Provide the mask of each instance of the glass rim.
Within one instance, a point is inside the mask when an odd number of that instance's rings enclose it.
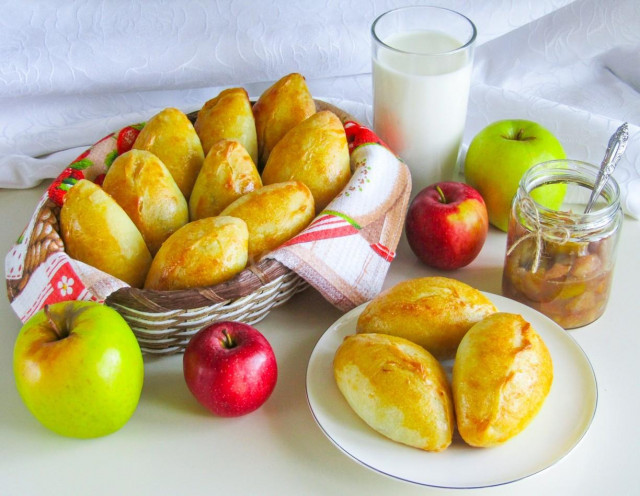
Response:
[[[396,8],[385,12],[377,17],[372,24],[370,29],[373,40],[381,45],[385,48],[394,52],[409,55],[420,57],[433,57],[451,55],[466,50],[475,42],[477,35],[477,29],[472,20],[463,14],[455,10],[444,7],[429,5],[413,5]],[[436,10],[443,11],[454,14],[468,22],[472,30],[471,35],[468,40],[459,47],[446,51],[431,53],[418,53],[396,48],[389,45],[379,38],[376,32],[376,27],[379,21],[384,17],[401,11],[416,10],[416,9],[425,10]]]

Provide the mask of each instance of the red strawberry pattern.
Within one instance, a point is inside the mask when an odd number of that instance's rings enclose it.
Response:
[[[120,130],[118,134],[116,139],[117,143],[116,146],[117,154],[120,155],[130,150],[132,147],[138,135],[144,124],[137,124],[135,125],[128,126]]]
[[[102,186],[103,183],[105,178],[106,174],[102,173],[103,174],[99,174],[94,180],[94,183],[98,185],[98,186]]]
[[[48,188],[48,196],[57,206],[62,206],[64,200],[64,196],[69,189],[80,180],[84,178],[84,174],[82,170],[70,166],[65,169]]]
[[[346,121],[344,126],[350,154],[359,146],[367,144],[378,144],[387,148],[390,149],[372,130],[353,121]]]

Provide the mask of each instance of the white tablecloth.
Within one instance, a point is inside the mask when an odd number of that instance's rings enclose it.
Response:
[[[55,175],[87,146],[123,125],[144,120],[168,105],[192,111],[227,86],[244,86],[254,97],[280,76],[296,71],[306,76],[314,96],[337,99],[363,119],[371,120],[370,24],[380,13],[406,3],[392,0],[340,2],[333,0],[308,0],[284,4],[275,0],[164,1],[70,2],[60,5],[42,0],[3,3],[0,37],[0,188],[26,188]],[[570,157],[600,164],[610,134],[624,121],[630,122],[631,141],[615,175],[622,187],[624,209],[637,217],[640,213],[640,4],[635,0],[571,0],[467,2],[463,0],[440,0],[431,3],[459,10],[475,22],[479,33],[465,144],[487,123],[502,118],[528,118],[544,124],[558,136]]]

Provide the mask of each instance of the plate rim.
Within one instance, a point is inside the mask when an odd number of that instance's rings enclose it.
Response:
[[[496,487],[517,482],[541,473],[561,462],[580,444],[590,430],[598,408],[599,396],[599,391],[597,379],[593,366],[587,354],[574,337],[551,319],[540,312],[517,301],[498,294],[482,291],[484,295],[493,300],[499,312],[504,311],[500,307],[501,300],[511,305],[515,305],[534,315],[552,328],[555,335],[561,336],[584,361],[585,369],[591,372],[584,378],[593,387],[589,390],[593,395],[593,406],[590,416],[584,422],[584,428],[568,447],[560,455],[553,457],[541,467],[521,476],[509,478],[501,482],[457,485],[430,483],[409,478],[391,473],[364,460],[353,454],[336,440],[323,424],[313,406],[313,402],[309,392],[310,386],[312,364],[316,358],[317,351],[324,338],[331,333],[337,332],[337,328],[343,323],[351,320],[362,312],[369,302],[363,303],[347,312],[333,322],[322,334],[317,341],[309,357],[305,377],[305,389],[307,404],[314,421],[324,435],[339,451],[366,468],[389,478],[425,487],[444,489],[476,489]],[[401,443],[386,439],[391,443],[402,447]],[[370,427],[372,435],[377,432]],[[414,449],[407,445],[406,449]]]

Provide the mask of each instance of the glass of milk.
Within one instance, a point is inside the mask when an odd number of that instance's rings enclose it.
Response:
[[[455,179],[456,166],[465,124],[476,33],[473,22],[461,14],[445,8],[426,6],[413,6],[392,10],[378,17],[372,25],[372,59],[374,114],[374,131],[408,166],[411,171],[414,197],[422,188],[439,181]]]

